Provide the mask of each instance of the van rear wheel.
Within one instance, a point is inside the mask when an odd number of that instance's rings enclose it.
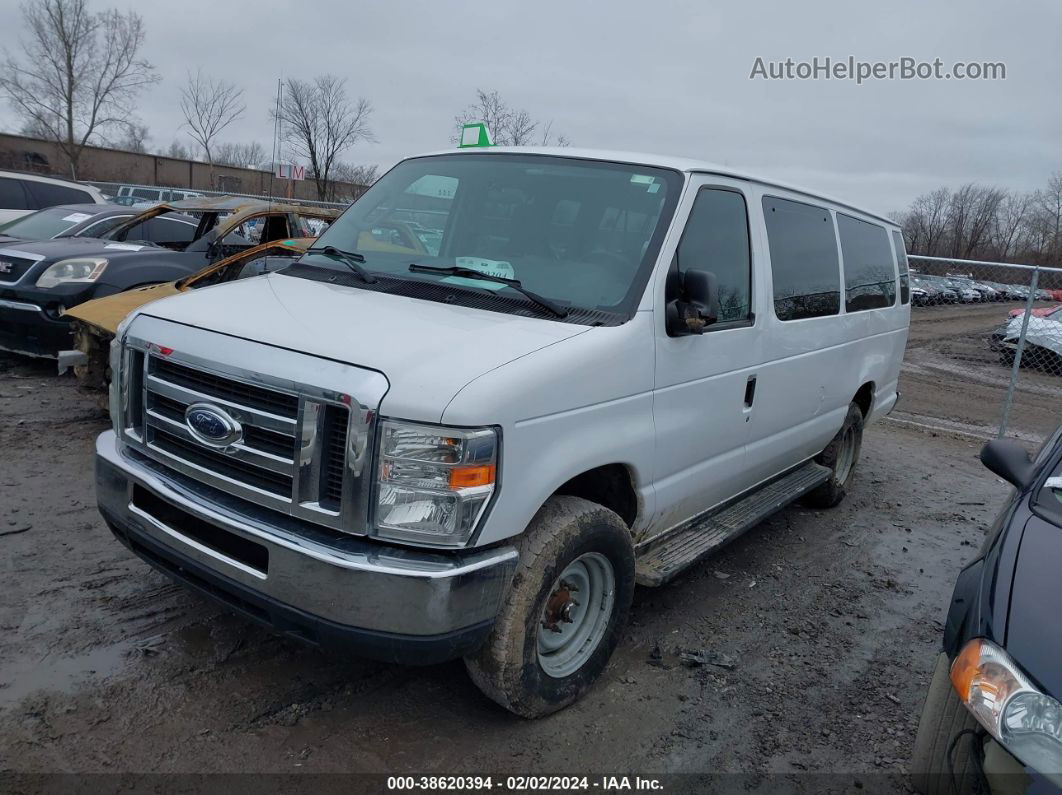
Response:
[[[803,500],[808,506],[820,508],[830,508],[839,504],[844,498],[860,455],[863,429],[863,413],[857,404],[851,402],[843,426],[827,447],[816,457],[815,461],[831,470],[830,478],[822,485],[807,494]]]
[[[635,561],[629,530],[617,514],[597,504],[569,495],[550,498],[535,516],[520,543],[518,565],[510,588],[485,645],[464,661],[472,679],[485,694],[510,711],[529,719],[555,712],[579,699],[602,673],[621,636],[633,596]]]

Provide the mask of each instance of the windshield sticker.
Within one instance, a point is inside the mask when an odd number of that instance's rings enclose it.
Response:
[[[146,247],[143,246],[125,243],[107,243],[103,248],[130,251],[139,251]]]
[[[515,271],[511,263],[475,257],[455,257],[455,266],[473,269],[488,275],[509,279],[515,279]],[[471,278],[452,276],[441,280],[442,282],[467,286],[497,290],[504,289],[505,285],[500,283],[479,280]]]
[[[61,220],[75,223],[79,223],[92,217],[92,215],[85,213],[75,212],[65,216]]]

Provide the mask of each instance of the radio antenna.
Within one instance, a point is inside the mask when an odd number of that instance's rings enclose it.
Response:
[[[269,184],[269,195],[268,202],[271,207],[274,195],[274,179],[277,169],[280,152],[280,134],[281,122],[279,113],[281,105],[283,86],[282,78],[278,78],[277,85],[277,92],[276,105],[274,117],[274,130],[272,168]]]

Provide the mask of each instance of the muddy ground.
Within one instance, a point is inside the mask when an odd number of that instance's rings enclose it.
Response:
[[[46,364],[0,358],[0,555],[4,596],[0,603],[0,772],[9,789],[35,789],[49,780],[22,777],[38,773],[264,773],[347,772],[454,774],[682,773],[722,775],[750,790],[811,789],[900,791],[954,576],[975,553],[1007,488],[979,465],[977,434],[987,435],[999,419],[1001,368],[969,341],[1005,313],[998,307],[916,309],[902,403],[893,419],[868,430],[852,494],[838,509],[821,512],[791,507],[666,588],[637,590],[631,625],[602,680],[584,701],[548,719],[528,723],[502,711],[473,688],[460,663],[417,669],[331,656],[276,637],[171,584],[117,544],[93,508],[92,443],[107,422],[67,377],[55,378]],[[1015,426],[1031,436],[1046,432],[1058,418],[1058,390],[1050,381],[1016,404]],[[682,649],[706,650],[727,657],[734,667],[684,667],[676,655]],[[674,788],[699,788],[703,778],[673,779]],[[164,789],[177,779],[156,777],[149,786]]]

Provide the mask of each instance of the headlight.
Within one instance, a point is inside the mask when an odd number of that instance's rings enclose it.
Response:
[[[951,681],[960,698],[975,717],[996,740],[1025,764],[1049,778],[1058,786],[1062,786],[1062,704],[1037,689],[1003,650],[983,638],[969,641],[951,666]]]
[[[75,258],[59,261],[48,267],[37,280],[36,286],[40,288],[51,288],[63,283],[79,282],[80,283],[95,282],[104,271],[108,263],[106,258]]]
[[[462,546],[473,533],[495,489],[498,439],[494,429],[458,429],[389,420],[380,422],[380,447],[377,474],[374,526],[377,537],[440,546]]]

